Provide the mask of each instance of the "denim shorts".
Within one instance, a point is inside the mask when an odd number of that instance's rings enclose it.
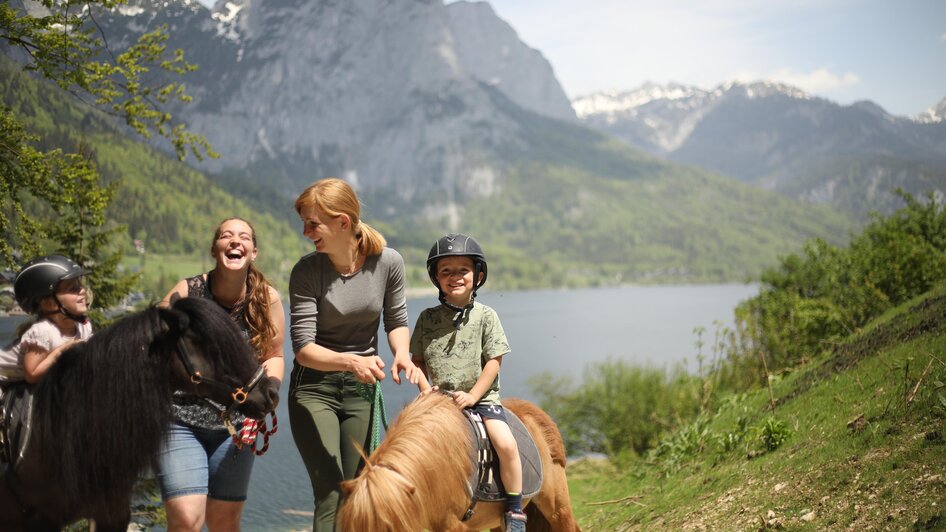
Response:
[[[160,486],[163,500],[194,494],[203,494],[220,501],[241,502],[246,500],[249,481],[255,457],[250,445],[238,450],[227,430],[205,429],[171,422],[166,441],[159,451],[154,464],[156,478]]]

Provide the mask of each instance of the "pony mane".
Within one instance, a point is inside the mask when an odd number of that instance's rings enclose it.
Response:
[[[404,408],[378,448],[366,461],[365,466],[359,476],[342,484],[342,490],[348,494],[339,516],[339,524],[343,530],[353,529],[354,524],[367,530],[380,531],[420,530],[440,520],[441,516],[429,514],[427,510],[443,509],[448,494],[467,491],[473,467],[470,458],[473,450],[467,422],[450,397],[434,393],[416,399]],[[458,508],[457,512],[461,513],[465,508]]]
[[[232,321],[213,302],[183,297],[169,310],[152,306],[140,312],[123,318],[66,351],[34,388],[33,438],[39,437],[39,455],[48,474],[59,482],[59,488],[82,506],[93,508],[105,515],[119,515],[128,508],[115,508],[116,502],[125,500],[136,481],[158,451],[171,421],[171,360],[179,338],[190,328],[195,328],[200,337],[189,336],[216,368],[232,364],[229,370],[249,376],[255,368],[252,351]]]

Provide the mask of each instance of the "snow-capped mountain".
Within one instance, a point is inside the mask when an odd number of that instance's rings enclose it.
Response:
[[[701,121],[723,101],[728,98],[758,99],[780,95],[805,101],[811,97],[799,89],[784,84],[763,82],[747,84],[733,82],[708,90],[692,86],[673,83],[663,85],[648,83],[632,91],[595,93],[575,99],[572,104],[578,117],[593,127],[606,130],[635,146],[660,155],[666,155],[680,148]]]
[[[916,117],[916,121],[923,123],[938,123],[946,121],[946,97],[938,103]]]
[[[836,203],[857,211],[888,207],[888,201],[897,203],[889,193],[898,186],[915,193],[946,191],[946,122],[941,121],[946,112],[946,99],[918,120],[891,115],[873,102],[865,101],[846,106],[809,95],[794,87],[777,83],[728,83],[711,90],[676,84],[661,85],[647,84],[633,91],[592,94],[572,101],[577,115],[585,123],[648,152],[682,162],[694,164],[766,188],[770,188],[810,201]]]

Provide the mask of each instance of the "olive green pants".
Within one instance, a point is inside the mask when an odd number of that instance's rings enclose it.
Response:
[[[314,495],[315,510],[312,529],[316,532],[329,532],[335,530],[335,519],[341,500],[339,484],[343,480],[354,478],[361,464],[361,457],[352,442],[357,442],[367,450],[370,436],[371,403],[356,392],[357,380],[348,372],[323,372],[297,366],[292,371],[288,408],[292,435],[309,475]]]

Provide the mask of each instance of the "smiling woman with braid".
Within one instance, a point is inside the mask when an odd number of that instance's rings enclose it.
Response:
[[[234,441],[220,417],[222,407],[206,399],[180,392],[174,392],[174,420],[170,428],[167,441],[156,459],[155,468],[167,513],[169,531],[200,531],[205,524],[209,530],[239,530],[240,520],[255,456],[251,446],[240,448]],[[267,281],[254,264],[258,251],[255,231],[248,221],[231,217],[217,226],[210,252],[217,264],[210,272],[181,280],[161,302],[166,306],[174,296],[210,298],[228,312],[256,351],[269,379],[273,381],[274,401],[278,401],[278,389],[284,374],[283,346],[285,330],[285,317],[279,294]],[[239,429],[244,419],[233,420]]]

